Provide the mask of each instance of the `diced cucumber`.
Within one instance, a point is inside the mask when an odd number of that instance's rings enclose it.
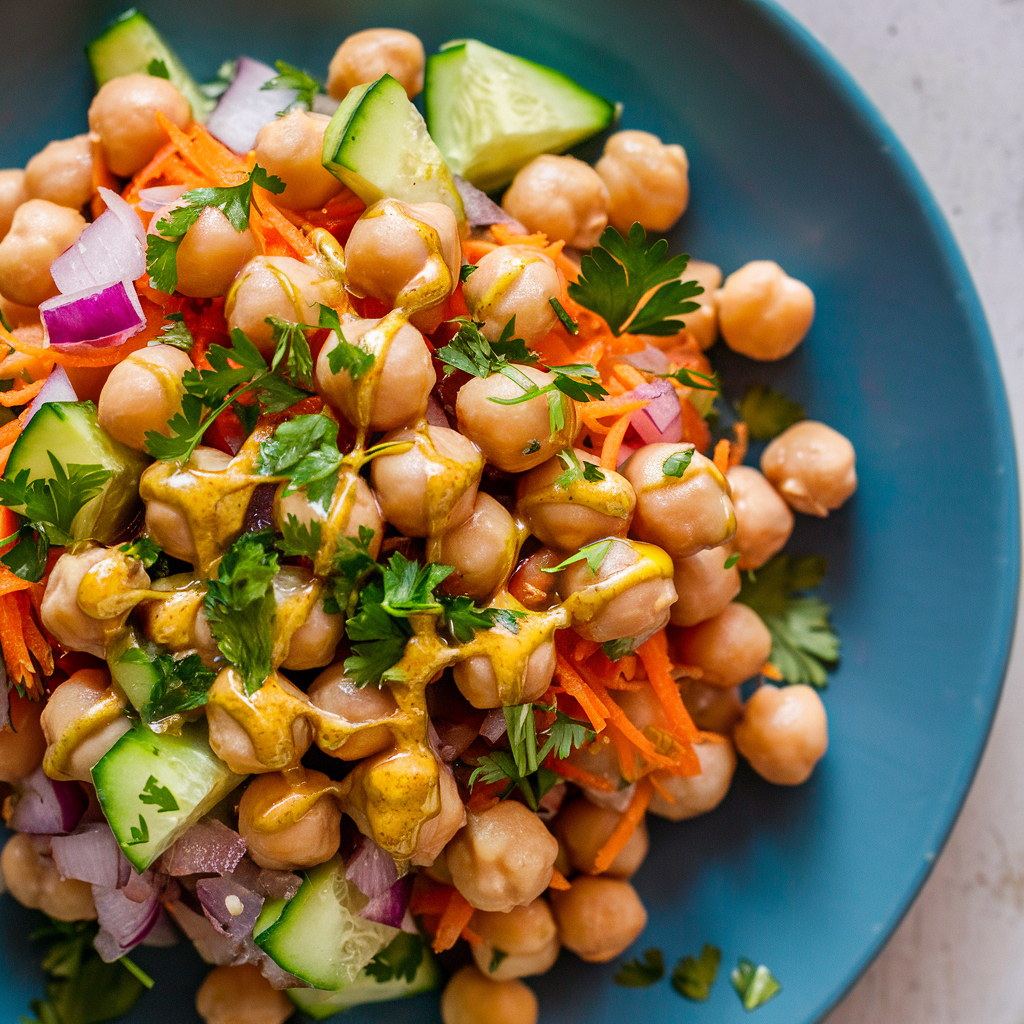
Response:
[[[107,654],[108,666],[113,680],[140,714],[149,702],[152,691],[160,677],[153,660],[157,650],[156,646],[146,641],[133,628],[128,628],[109,648]]]
[[[280,967],[321,990],[335,992],[353,983],[362,968],[400,933],[397,929],[363,919],[356,913],[368,900],[345,877],[344,863],[339,856],[309,871],[296,895],[287,903],[274,923],[259,931],[255,941]]]
[[[146,17],[134,9],[130,9],[113,22],[107,30],[87,44],[86,51],[98,88],[111,79],[134,73],[146,73],[153,61],[160,61],[166,67],[170,80],[190,103],[193,117],[204,122],[216,103],[203,94],[185,66]]]
[[[140,871],[144,870],[185,831],[223,797],[241,783],[244,777],[232,773],[210,748],[206,723],[196,723],[184,726],[179,736],[155,733],[140,722],[110,749],[92,770],[92,777],[102,810],[128,860]]]
[[[315,989],[290,989],[287,993],[298,1008],[315,1020],[323,1020],[339,1012],[358,1005],[401,999],[434,989],[440,985],[441,977],[436,960],[426,943],[419,936],[401,932],[381,954],[392,954],[390,960],[397,960],[414,950],[422,956],[413,978],[398,977],[383,982],[363,969],[350,986],[336,992],[327,992]]]
[[[53,480],[55,476],[49,453],[55,453],[63,465],[99,465],[112,473],[99,494],[83,506],[70,525],[74,540],[92,539],[105,544],[117,540],[135,516],[139,505],[139,478],[151,459],[114,439],[98,424],[96,406],[91,402],[59,402],[43,404],[19,436],[12,449],[4,474],[5,479],[12,480],[23,470],[29,470],[29,482],[36,479]],[[14,512],[22,513],[23,507],[12,507]]]
[[[465,40],[448,46],[426,61],[424,103],[429,131],[452,171],[486,192],[505,186],[520,168],[541,153],[560,153],[605,129],[617,115],[617,106],[583,87],[561,72],[504,52],[476,40]]]
[[[451,172],[427,131],[423,118],[408,98],[403,87],[388,74],[375,82],[358,86],[349,92],[334,115],[325,133],[322,158],[324,166],[360,197],[368,206],[384,198],[393,198],[413,203],[441,202],[452,208],[460,222],[465,219],[462,202],[453,182]]]

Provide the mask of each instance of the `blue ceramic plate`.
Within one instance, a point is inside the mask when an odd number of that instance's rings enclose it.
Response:
[[[968,273],[930,196],[899,144],[839,66],[777,7],[748,0],[687,0],[642,6],[617,0],[522,0],[513,7],[484,0],[452,6],[437,0],[205,0],[202,4],[150,0],[148,12],[198,76],[211,75],[223,59],[243,52],[264,60],[283,58],[321,74],[338,42],[352,30],[383,24],[406,27],[422,37],[429,52],[446,39],[471,36],[556,67],[624,105],[623,123],[684,144],[691,160],[692,206],[672,239],[674,246],[732,269],[753,258],[773,258],[815,290],[819,314],[805,343],[783,363],[756,367],[714,352],[734,394],[754,378],[778,385],[855,443],[861,484],[853,501],[824,522],[800,521],[792,549],[826,554],[832,566],[824,591],[843,642],[843,661],[826,694],[832,746],[808,785],[794,790],[772,787],[742,769],[724,805],[706,817],[676,826],[654,820],[652,852],[636,883],[652,917],[637,949],[660,946],[669,961],[710,941],[724,951],[723,973],[707,1005],[684,1002],[666,983],[638,991],[615,986],[610,967],[585,965],[569,955],[535,985],[546,1022],[679,1021],[727,1024],[747,1019],[725,975],[740,954],[772,967],[783,993],[758,1012],[758,1024],[811,1024],[833,1005],[881,946],[921,885],[957,814],[983,748],[1004,672],[1017,596],[1019,556],[1017,487],[1011,427],[993,348]],[[19,166],[48,141],[83,131],[91,84],[81,48],[127,0],[3,0],[4,54],[0,67],[0,166]],[[191,953],[144,951],[138,958],[159,982],[128,1018],[139,1024],[196,1021],[191,998],[203,968]],[[0,986],[2,1019],[15,1021],[42,984],[24,937],[27,917],[6,898],[0,902],[4,970]],[[436,1021],[435,1000],[424,998],[351,1013],[352,1023]]]

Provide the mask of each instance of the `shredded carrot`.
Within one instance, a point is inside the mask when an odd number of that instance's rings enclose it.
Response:
[[[23,387],[0,393],[0,404],[6,407],[19,406],[29,403],[39,393],[46,381],[45,377]]]
[[[584,662],[594,654],[601,649],[601,644],[595,641],[589,640],[582,637],[578,637],[575,642],[575,648],[572,655],[573,661],[577,663]]]
[[[21,598],[21,591],[11,591],[0,596],[0,641],[10,683],[15,686],[21,685],[30,688],[35,688],[37,680],[35,669],[25,638]]]
[[[600,732],[604,729],[609,711],[563,654],[557,653],[555,674],[567,694],[573,697],[580,705],[596,732]]]
[[[35,658],[44,674],[48,676],[54,672],[54,662],[52,648],[37,626],[32,612],[29,594],[25,591],[20,591],[16,593],[19,603],[26,646],[31,655]]]
[[[609,432],[605,439],[601,452],[601,467],[606,470],[613,471],[617,469],[619,453],[627,430],[630,424],[631,414],[625,414],[618,419]]]
[[[656,793],[669,803],[676,803],[675,799],[664,786],[657,777],[657,773],[652,773],[647,777]]]
[[[714,464],[723,475],[727,472],[730,464],[729,458],[731,445],[728,439],[722,438],[716,445],[713,458]]]
[[[673,666],[668,653],[668,646],[666,633],[664,629],[656,633],[636,650],[642,662],[650,683],[662,706],[677,738],[684,743],[693,743],[699,734],[683,702],[672,674]]]
[[[784,679],[782,672],[772,662],[766,662],[762,667],[759,673],[767,678],[777,681],[780,681]]]
[[[597,853],[594,864],[594,874],[606,872],[615,859],[623,850],[643,818],[653,794],[653,785],[646,776],[636,783],[633,795],[627,808],[609,838]]]
[[[650,763],[668,767],[675,767],[675,763],[670,759],[659,753],[650,740],[633,724],[625,713],[609,696],[604,687],[591,680],[590,685],[592,691],[607,709],[608,717],[636,749]]]
[[[730,467],[742,464],[746,456],[749,444],[749,430],[748,426],[745,422],[739,421],[734,425],[733,430],[736,440],[730,447],[729,460]]]
[[[643,373],[628,363],[621,362],[615,364],[612,370],[613,375],[617,377],[627,388],[632,389],[647,383],[647,379]]]
[[[549,756],[544,765],[554,771],[563,778],[584,787],[602,792],[615,792],[615,786],[610,780],[586,771],[575,764],[566,760],[559,760]]]
[[[102,349],[98,351],[76,353],[58,352],[51,348],[35,346],[16,337],[0,325],[0,338],[3,342],[16,350],[37,358],[56,362],[66,366],[98,367],[112,365],[120,361],[133,351],[145,346],[147,340],[145,333],[134,336],[120,346]]]
[[[435,953],[440,953],[453,947],[462,933],[468,926],[474,914],[474,909],[460,892],[455,888],[451,888],[448,901],[442,913],[433,942],[432,947]]]
[[[496,243],[490,242],[480,239],[469,239],[462,243],[463,256],[469,263],[476,264],[484,256],[498,247]]]
[[[648,399],[640,399],[630,396],[623,395],[612,398],[606,398],[599,402],[594,402],[578,405],[577,410],[578,418],[590,428],[601,430],[607,429],[600,426],[598,421],[606,417],[635,412],[650,404]]]
[[[615,749],[622,777],[628,781],[634,781],[642,774],[638,768],[635,748],[619,728],[613,724],[608,724],[605,732]]]
[[[561,891],[565,891],[571,889],[571,884],[561,872],[556,868],[552,868],[552,877],[549,883],[549,888]]]

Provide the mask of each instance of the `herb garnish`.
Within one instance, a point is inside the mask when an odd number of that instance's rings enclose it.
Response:
[[[424,943],[418,934],[401,932],[368,963],[364,970],[379,983],[397,980],[413,981],[423,959]]]
[[[607,656],[609,660],[615,662],[620,660],[624,657],[634,653],[635,647],[635,638],[628,637],[626,638],[620,638],[604,642],[601,646],[602,652]]]
[[[158,58],[153,58],[147,66],[146,72],[149,76],[161,78],[168,80],[170,79],[170,74],[166,62]]]
[[[314,98],[321,89],[320,83],[302,70],[282,60],[278,60],[274,63],[279,74],[261,86],[261,90],[275,90],[279,89],[294,90],[298,93],[295,102],[302,102],[311,110]],[[285,114],[287,110],[279,112],[278,116]]]
[[[706,1001],[716,980],[721,958],[721,950],[705,942],[698,958],[688,955],[680,959],[672,972],[670,980],[674,990],[683,997],[695,1001]]]
[[[150,775],[139,797],[141,803],[158,807],[157,813],[169,813],[180,809],[176,799],[167,786],[160,786],[155,776]]]
[[[554,482],[555,486],[561,489],[566,489],[581,477],[588,482],[603,482],[606,478],[605,473],[595,464],[588,462],[581,462],[576,453],[571,447],[557,452],[557,457],[565,468],[565,472],[560,475]]]
[[[559,320],[570,335],[574,335],[578,334],[578,325],[568,314],[557,298],[551,297],[549,302]]]
[[[592,573],[596,574],[613,543],[613,538],[588,544],[576,553],[554,567],[541,569],[542,572],[551,574],[556,573],[579,561],[586,561]]]
[[[743,1004],[744,1008],[749,1011],[758,1008],[776,996],[781,990],[781,985],[765,965],[756,965],[750,960],[741,957],[731,975],[732,983]]]
[[[716,373],[708,374],[684,367],[680,368],[670,373],[656,375],[664,379],[671,379],[682,385],[698,390],[721,392],[721,383]]]
[[[647,987],[661,980],[665,973],[664,959],[661,950],[656,948],[650,948],[643,953],[643,959],[635,958],[622,964],[614,976],[614,980],[617,984],[627,987]]]
[[[737,403],[736,408],[740,417],[747,425],[752,440],[763,441],[770,440],[794,424],[806,418],[806,411],[802,405],[776,390],[760,385],[754,385],[746,393],[741,402]]]
[[[125,653],[121,660],[125,663],[151,667],[157,677],[147,702],[142,711],[143,721],[151,723],[201,707],[207,703],[209,689],[215,678],[215,673],[204,665],[198,654],[190,654],[183,658],[177,659],[166,653],[151,655],[141,648],[132,648]]]
[[[539,356],[528,348],[523,340],[515,337],[515,316],[508,321],[497,342],[489,342],[480,331],[480,325],[467,318],[457,318],[452,322],[460,324],[459,330],[447,345],[438,350],[437,358],[448,367],[462,370],[474,377],[485,378],[513,363],[533,365],[539,361]]]
[[[678,478],[682,478],[689,467],[696,449],[693,445],[681,452],[676,452],[667,457],[663,464],[663,474],[668,477]]]
[[[163,551],[149,536],[140,536],[137,540],[120,546],[119,550],[131,559],[140,561],[147,570],[156,563]]]

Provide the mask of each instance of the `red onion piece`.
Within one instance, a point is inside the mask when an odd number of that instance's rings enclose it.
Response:
[[[617,457],[617,469],[620,469],[624,462],[628,460],[638,449],[634,446],[623,443],[620,447]]]
[[[412,875],[406,875],[394,883],[390,888],[374,897],[358,914],[361,918],[396,928],[401,926],[408,908],[412,890]]]
[[[251,934],[264,902],[262,897],[228,877],[202,879],[197,883],[196,892],[205,914],[216,930],[239,941]]]
[[[467,222],[470,227],[506,224],[520,233],[527,234],[526,228],[517,220],[490,199],[485,193],[457,175],[453,175],[454,184],[462,200]]]
[[[619,359],[643,371],[657,374],[668,373],[671,367],[668,357],[662,350],[648,343],[643,351],[619,356]]]
[[[645,443],[676,443],[682,439],[682,415],[678,397],[671,384],[666,381],[659,381],[655,383],[640,385],[630,393],[632,397],[649,400],[648,405],[632,414],[630,423]]]
[[[56,297],[48,300],[40,306],[41,319],[51,347],[59,351],[87,351],[118,346],[145,327],[146,321],[132,280],[122,280],[117,282]]]
[[[276,71],[261,62],[243,56],[238,59],[236,75],[207,122],[208,131],[229,148],[240,154],[248,153],[254,146],[256,134],[262,126],[275,120],[279,111],[286,109],[298,96],[297,90],[282,89],[262,90],[262,86],[277,75]]]
[[[448,428],[450,425],[441,405],[432,394],[428,399],[426,414],[426,419],[429,425]]]
[[[246,852],[246,843],[239,834],[217,820],[196,822],[164,855],[160,870],[172,876],[199,874],[227,873],[233,871]]]
[[[507,732],[507,722],[503,708],[494,708],[489,710],[478,733],[492,745],[498,741]]]
[[[219,933],[205,916],[194,911],[179,899],[168,904],[168,909],[174,921],[192,943],[203,960],[211,964],[222,965],[235,963],[240,951],[239,945],[231,936]]]
[[[302,879],[294,873],[269,869],[263,869],[258,866],[248,857],[243,857],[231,874],[234,881],[264,897],[290,900],[296,893],[301,885]]]
[[[436,752],[441,760],[446,764],[450,764],[468,748],[479,733],[479,729],[473,720],[451,721],[434,718],[431,722],[437,732]]]
[[[7,823],[11,830],[32,834],[48,836],[71,833],[81,820],[89,801],[78,783],[50,780],[41,767],[22,783],[15,800],[12,813]]]
[[[94,944],[104,961],[111,962],[120,958],[144,940],[156,924],[160,912],[159,889],[154,887],[149,898],[143,902],[137,902],[128,898],[123,891],[93,885],[93,893],[100,929]]]
[[[110,889],[116,889],[127,883],[130,877],[129,871],[122,869],[130,867],[109,827],[105,822],[82,825],[70,835],[55,837],[51,845],[51,854],[62,878],[78,880]]]
[[[389,891],[398,880],[398,869],[392,857],[368,837],[362,836],[355,851],[346,864],[346,878],[371,900]]]
[[[78,402],[78,397],[63,367],[58,364],[47,379],[40,391],[30,405],[24,424],[26,426],[44,404],[51,402]]]
[[[164,186],[156,186],[140,190],[139,195],[139,208],[145,212],[154,213],[175,202],[187,191],[186,186],[168,185]]]
[[[152,928],[141,944],[148,947],[166,948],[179,944],[179,934],[169,916],[161,907],[158,913],[157,918]]]

